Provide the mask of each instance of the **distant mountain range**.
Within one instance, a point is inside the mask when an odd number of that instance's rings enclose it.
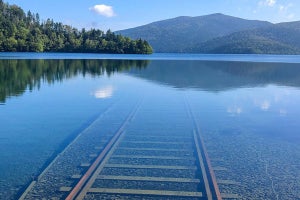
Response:
[[[266,21],[252,20],[248,20],[221,14],[212,14],[198,17],[181,17],[155,22],[134,28],[118,31],[116,33],[136,39],[141,38],[148,41],[153,48],[155,52],[170,53],[222,53],[227,54],[231,53],[238,54],[300,54],[300,21],[274,24]]]

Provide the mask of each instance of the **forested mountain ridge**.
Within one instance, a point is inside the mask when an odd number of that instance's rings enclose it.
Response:
[[[144,54],[148,54],[152,53],[152,49],[147,41],[139,39],[135,40],[115,34],[109,30],[105,34],[103,31],[94,29],[88,30],[83,29],[79,30],[68,25],[56,22],[50,19],[43,21],[40,19],[39,14],[34,14],[29,11],[26,13],[19,7],[15,5],[10,5],[0,0],[0,51],[5,52],[75,52],[98,53],[113,53]]]
[[[117,32],[133,38],[140,38],[148,40],[155,52],[172,52],[195,53],[213,53],[236,54],[300,54],[300,22],[292,22],[273,24],[269,22],[252,20],[246,20],[221,14],[213,14],[199,17],[182,17],[166,20],[135,28]],[[160,30],[159,26],[162,26],[162,30]],[[147,31],[147,34],[142,33]],[[190,24],[188,27],[186,24]]]
[[[142,26],[130,29],[115,32],[133,38],[142,38],[146,40],[150,43],[153,48],[155,52],[185,52],[190,47],[195,44],[201,43],[214,38],[223,36],[239,31],[269,26],[273,24],[263,21],[251,20],[247,20],[235,17],[233,17],[217,13],[218,14],[214,14],[196,17],[187,17],[185,16],[151,23],[147,25]]]
[[[254,29],[250,30],[237,32],[229,35],[217,38],[207,41],[203,43],[199,43],[194,45],[186,51],[197,53],[227,53],[240,54],[244,53],[255,54],[300,54],[300,26],[295,26],[300,24],[296,22],[290,23],[284,23],[276,24],[263,28]]]
[[[194,45],[185,51],[193,53],[206,53],[229,54],[300,54],[300,41],[299,43],[300,35],[300,31],[296,31],[292,29],[274,27],[244,31],[235,33],[225,36],[213,39],[206,42]]]

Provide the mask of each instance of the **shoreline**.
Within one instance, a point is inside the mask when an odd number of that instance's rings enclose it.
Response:
[[[19,60],[24,59],[37,60],[44,59],[61,60],[65,59],[76,60],[86,60],[90,59],[101,60],[172,60],[176,61],[180,60],[209,61],[217,61],[240,62],[255,62],[278,63],[300,63],[300,55],[282,55],[260,54],[198,54],[176,53],[154,53],[149,55],[145,54],[107,54],[85,53],[49,53],[17,52],[0,52],[0,60]]]

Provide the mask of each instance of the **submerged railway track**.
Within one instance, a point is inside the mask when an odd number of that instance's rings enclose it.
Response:
[[[197,121],[187,100],[179,101],[180,109],[172,110],[172,105],[166,104],[154,110],[146,107],[141,101],[129,109],[125,109],[123,118],[111,121],[114,118],[103,119],[82,133],[82,138],[77,138],[73,145],[69,145],[67,149],[56,160],[38,180],[26,190],[20,199],[44,198],[49,199],[53,198],[62,199],[135,199],[185,199],[192,200],[197,199],[220,200],[221,196],[218,187],[204,144]],[[96,132],[98,128],[103,129],[102,125],[110,121],[115,128],[104,130],[102,135]],[[51,177],[59,166],[68,172],[64,176],[58,175]],[[82,148],[86,149],[81,156],[71,151],[77,151]],[[78,161],[71,165],[67,163],[73,158]],[[85,140],[91,137],[93,138],[87,146]],[[177,106],[178,102],[175,102],[173,106]]]

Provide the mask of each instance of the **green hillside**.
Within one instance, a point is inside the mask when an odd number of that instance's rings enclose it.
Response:
[[[218,37],[224,36],[238,31],[270,26],[271,23],[262,21],[252,20],[247,20],[239,18],[229,16],[221,14],[214,14],[210,15],[195,17],[179,17],[175,18],[152,23],[147,25],[142,26],[130,29],[115,32],[135,39],[140,38],[147,40],[153,48],[155,52],[184,52],[193,45]]]
[[[161,52],[206,53],[235,54],[300,54],[300,22],[290,22],[275,24],[263,21],[247,20],[220,14],[213,14],[199,17],[182,17],[161,21],[138,27],[117,32],[132,38],[140,38],[148,40],[155,52]]]
[[[231,34],[227,36],[216,38],[206,42],[197,44],[185,50],[189,52],[200,53],[221,53],[228,54],[226,53],[241,54],[300,54],[300,30],[294,26],[290,24],[279,24],[277,25],[273,25],[266,28],[261,28],[253,30],[243,31]]]

